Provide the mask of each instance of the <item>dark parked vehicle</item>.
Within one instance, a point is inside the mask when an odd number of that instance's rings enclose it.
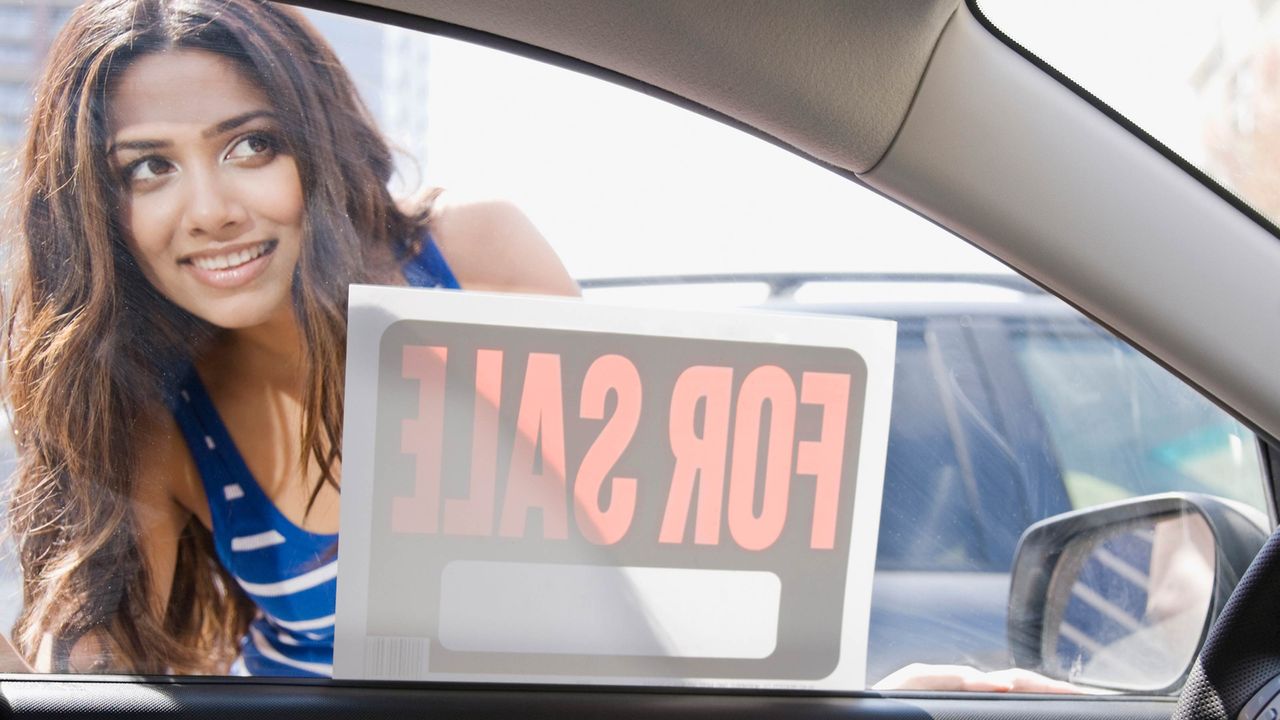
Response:
[[[893,401],[869,639],[868,683],[912,662],[965,664],[994,669],[1012,664],[1006,632],[1010,569],[1021,533],[1032,523],[1067,511],[1131,497],[1178,490],[1223,496],[1264,508],[1259,489],[1232,473],[1222,455],[1256,453],[1239,423],[1185,387],[1152,362],[1034,284],[1014,275],[845,274],[737,274],[595,280],[582,283],[589,296],[625,287],[633,301],[643,287],[659,294],[673,286],[703,286],[712,298],[716,289],[753,283],[767,288],[768,298],[760,307],[768,310],[877,317],[898,322]]]

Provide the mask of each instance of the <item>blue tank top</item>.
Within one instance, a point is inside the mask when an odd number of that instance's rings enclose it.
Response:
[[[241,654],[232,669],[233,674],[326,677],[332,674],[336,595],[337,534],[315,534],[298,527],[279,511],[253,477],[194,368],[179,385],[172,411],[197,467],[210,508],[213,540],[219,561],[260,610],[241,642]],[[404,274],[410,286],[459,288],[459,283],[428,234],[421,252],[405,264]]]

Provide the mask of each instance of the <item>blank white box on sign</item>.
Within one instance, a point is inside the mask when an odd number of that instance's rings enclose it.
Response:
[[[442,576],[439,625],[440,643],[449,650],[463,651],[703,658],[761,659],[770,656],[776,648],[781,588],[779,578],[772,572],[477,561],[451,561]]]

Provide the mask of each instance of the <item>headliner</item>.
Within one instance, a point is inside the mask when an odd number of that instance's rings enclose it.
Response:
[[[367,4],[443,21],[542,47],[552,47],[567,56],[626,75],[729,116],[809,156],[840,169],[860,174],[873,168],[888,149],[903,122],[942,29],[960,0],[807,0],[798,3],[779,0],[648,0],[639,3],[626,0],[470,0],[464,4],[443,0],[369,0]],[[558,21],[548,25],[549,14]]]

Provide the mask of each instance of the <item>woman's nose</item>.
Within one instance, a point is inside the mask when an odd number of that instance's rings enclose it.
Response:
[[[188,189],[184,220],[185,229],[190,235],[207,237],[213,239],[234,239],[239,233],[247,217],[247,212],[230,180],[216,171],[196,171],[187,173]]]

